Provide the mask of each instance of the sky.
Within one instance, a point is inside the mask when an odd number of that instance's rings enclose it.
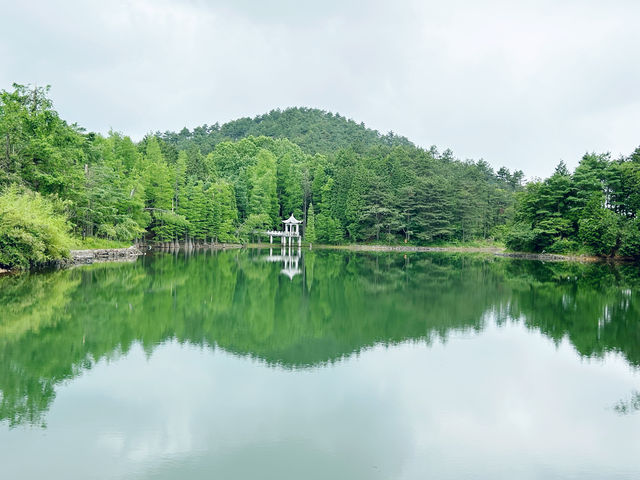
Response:
[[[458,159],[484,159],[496,168],[523,169],[527,178],[550,176],[560,159],[575,168],[584,152],[610,152],[615,157],[632,152],[640,143],[640,28],[640,2],[633,0],[442,1],[408,0],[381,1],[329,0],[308,2],[300,0],[172,1],[165,0],[59,1],[31,0],[27,2],[0,0],[0,89],[10,89],[12,83],[51,85],[51,98],[63,118],[96,132],[119,131],[138,139],[150,132],[182,129],[265,113],[275,108],[306,106],[339,113],[384,133],[392,131],[423,147],[451,148]]]

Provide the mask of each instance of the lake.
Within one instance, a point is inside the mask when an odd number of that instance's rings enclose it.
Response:
[[[233,251],[147,255],[132,263],[94,265],[70,270],[0,278],[0,478],[129,479],[215,478],[228,479],[530,479],[640,479],[640,274],[637,266],[523,261],[476,254],[363,253],[315,250],[292,251],[245,249]]]

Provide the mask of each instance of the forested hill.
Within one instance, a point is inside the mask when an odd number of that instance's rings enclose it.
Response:
[[[426,244],[491,239],[504,240],[511,249],[553,252],[580,251],[602,255],[640,256],[640,148],[627,157],[586,154],[573,174],[562,163],[548,180],[528,183],[522,190],[523,171],[495,170],[485,161],[458,161],[449,150],[423,149],[394,134],[382,135],[350,120],[318,110],[297,108],[214,126],[147,136],[137,143],[123,133],[93,134],[60,118],[48,96],[48,89],[14,85],[11,91],[0,91],[0,268],[25,268],[64,256],[79,239],[95,243],[147,241],[243,242],[258,239],[257,232],[280,227],[282,218],[293,214],[302,220],[305,240],[318,243],[376,242]]]
[[[421,244],[502,237],[513,213],[514,193],[520,189],[524,173],[501,168],[497,172],[485,161],[460,161],[449,151],[425,150],[394,134],[382,135],[343,117],[311,109],[290,109],[216,126],[148,136],[136,143],[123,133],[111,132],[106,136],[89,132],[60,118],[48,96],[48,89],[14,85],[13,90],[0,92],[0,267],[26,267],[65,255],[74,238],[127,242],[142,241],[243,242],[257,238],[256,232],[280,227],[282,218],[293,214],[302,220],[305,240],[318,243],[372,242]]]
[[[206,155],[214,149],[215,145],[223,141],[236,141],[249,136],[264,136],[274,138],[285,138],[300,146],[306,152],[312,154],[329,154],[348,147],[361,152],[375,146],[414,146],[408,139],[390,132],[384,135],[363,125],[340,115],[313,108],[295,107],[282,110],[277,109],[253,118],[245,117],[224,124],[204,125],[190,130],[186,128],[177,133],[173,132],[157,133],[160,138],[182,150],[195,147]]]

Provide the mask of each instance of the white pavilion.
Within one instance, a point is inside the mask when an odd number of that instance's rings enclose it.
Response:
[[[295,218],[292,213],[288,219],[281,221],[284,225],[284,231],[266,231],[265,233],[269,236],[271,245],[273,242],[273,237],[281,237],[281,241],[283,246],[287,244],[290,246],[294,243],[296,238],[299,247],[300,246],[302,237],[300,231],[300,226],[303,222]]]

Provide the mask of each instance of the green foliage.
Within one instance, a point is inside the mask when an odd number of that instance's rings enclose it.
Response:
[[[498,242],[504,242],[509,231],[509,227],[505,224],[501,224],[503,225],[498,225],[494,227],[491,231],[491,240]]]
[[[145,203],[148,208],[169,209],[173,208],[172,201],[173,184],[172,173],[161,151],[159,143],[155,137],[150,137],[147,142],[143,166],[144,169],[143,174],[146,198]]]
[[[640,196],[639,168],[640,150],[636,150],[631,156],[613,161],[608,154],[585,154],[574,173],[570,174],[565,164],[561,163],[551,177],[543,181],[530,183],[523,192],[518,194],[514,219],[505,238],[507,246],[514,250],[561,253],[582,251],[603,256],[621,255],[634,257],[640,254],[636,213]]]
[[[640,257],[640,219],[634,217],[634,219],[624,222],[620,231],[621,241],[621,246],[619,252],[621,255],[629,257]]]
[[[314,203],[317,241],[337,244],[347,238],[351,241],[411,241],[427,243],[491,238],[495,227],[506,224],[512,214],[513,192],[519,189],[523,176],[522,172],[511,173],[504,167],[496,174],[486,162],[458,162],[449,150],[440,155],[435,147],[426,152],[395,136],[383,137],[354,123],[350,142],[340,135],[332,137],[324,121],[342,125],[343,118],[302,109],[293,109],[252,119],[243,119],[228,127],[200,127],[192,132],[185,129],[177,134],[167,132],[160,137],[186,151],[196,146],[208,154],[206,160],[210,172],[230,182],[234,189],[239,222],[244,222],[250,214],[268,214],[274,225],[292,213],[303,219],[310,204]],[[306,140],[322,132],[323,146]],[[275,198],[273,186],[273,162],[265,152],[270,152],[275,158]],[[309,135],[300,136],[293,132],[302,127]],[[294,117],[303,123],[288,123]],[[328,130],[316,132],[321,125]]]
[[[26,190],[22,192],[17,186],[11,186],[0,194],[0,267],[25,269],[29,267],[39,265],[49,261],[68,257],[72,241],[69,235],[69,226],[66,218],[60,212],[62,206],[51,201],[37,193]]]
[[[1,167],[7,172],[7,179],[11,181],[19,181],[33,190],[46,194],[56,194],[63,195],[80,186],[82,181],[81,170],[78,166],[83,164],[87,157],[86,139],[79,132],[77,127],[67,125],[52,108],[51,102],[47,96],[49,88],[30,88],[15,84],[12,92],[0,91],[0,137],[3,143]]]
[[[247,169],[249,185],[248,200],[248,214],[257,216],[264,215],[269,217],[270,221],[266,226],[272,227],[276,225],[278,221],[279,213],[277,194],[276,159],[272,153],[264,149],[260,149],[257,154],[255,160],[255,164],[251,166]]]
[[[210,186],[207,193],[211,198],[211,202],[209,231],[209,235],[219,242],[231,242],[235,241],[235,233],[238,216],[234,192],[232,184],[224,180],[219,180]]]
[[[597,255],[611,255],[615,252],[618,242],[618,231],[617,218],[614,212],[603,207],[603,199],[601,194],[594,194],[581,213],[579,222],[578,238]]]
[[[313,204],[311,204],[308,210],[306,223],[306,227],[304,233],[304,237],[307,242],[312,243],[316,241],[315,216]]]
[[[285,138],[300,146],[307,152],[313,154],[317,153],[330,154],[344,148],[355,146],[359,149],[366,150],[375,146],[413,146],[410,141],[391,132],[385,135],[337,114],[309,108],[289,108],[284,110],[273,110],[269,113],[252,118],[241,118],[220,126],[216,124],[197,127],[191,131],[186,128],[177,133],[165,132],[161,137],[181,150],[195,146],[205,155],[212,151],[219,143],[226,141],[237,141],[250,136],[258,137]]]
[[[86,237],[85,239],[79,238],[73,238],[70,248],[73,250],[98,249],[123,248],[131,247],[131,242],[118,240],[113,240],[96,237]]]
[[[0,93],[0,137],[4,148],[0,149],[0,184],[17,184],[63,200],[74,236],[128,242],[144,239],[148,241],[235,241],[237,232],[245,240],[260,228],[278,228],[281,219],[292,214],[308,222],[310,204],[314,205],[315,238],[322,243],[340,243],[344,241],[411,242],[426,243],[486,239],[512,216],[513,192],[519,189],[523,172],[511,172],[503,167],[497,174],[484,162],[458,162],[450,151],[423,150],[391,132],[385,136],[341,116],[302,107],[272,112],[258,117],[173,133],[148,135],[136,145],[127,137],[113,131],[106,137],[64,123],[53,108],[46,89],[15,85],[13,91]]]
[[[564,238],[560,238],[556,240],[549,246],[546,251],[547,253],[562,254],[577,253],[580,249],[580,245],[577,241]]]
[[[535,251],[536,245],[536,236],[534,231],[528,223],[520,221],[511,224],[505,237],[505,243],[508,248],[515,251]]]
[[[254,241],[260,238],[260,232],[270,228],[272,220],[267,213],[261,213],[259,214],[251,213],[239,228],[239,236],[242,241],[246,242],[250,240]]]
[[[160,210],[153,211],[153,218],[154,218],[152,230],[158,240],[164,242],[172,240],[176,240],[184,236],[185,233],[188,232],[191,225],[185,216],[170,211]]]

